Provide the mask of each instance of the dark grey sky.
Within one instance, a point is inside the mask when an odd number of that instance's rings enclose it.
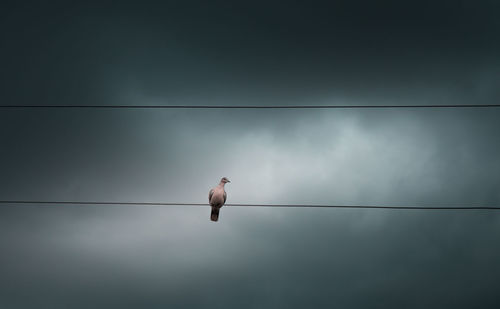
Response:
[[[210,104],[253,105],[306,104],[498,104],[500,93],[500,6],[497,1],[338,1],[331,3],[253,1],[248,3],[172,1],[161,4],[144,2],[109,5],[100,3],[18,3],[11,1],[0,6],[0,104]],[[498,308],[500,213],[480,211],[440,212],[374,210],[223,208],[219,223],[209,222],[209,208],[183,208],[39,206],[4,205],[0,209],[0,308],[472,308]],[[426,110],[0,110],[0,199],[206,202],[208,190],[224,175],[233,181],[226,187],[230,203],[304,203],[451,206],[500,204],[500,109]]]

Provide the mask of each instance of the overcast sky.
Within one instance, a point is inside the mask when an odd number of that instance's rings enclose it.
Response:
[[[226,1],[166,1],[162,3],[114,4],[53,2],[49,4],[7,1],[0,6],[0,104],[177,105],[257,105],[498,104],[500,97],[500,4],[496,1],[462,1],[332,1],[328,4],[290,1]],[[219,223],[209,222],[210,207],[156,207],[37,205],[1,205],[0,210],[0,308],[44,308],[499,308],[500,211],[442,211],[250,208],[222,207]],[[226,187],[229,203],[319,204],[421,206],[500,206],[500,109],[230,110],[58,110],[0,109],[0,200],[52,200],[206,203],[208,192],[224,175],[232,181]]]

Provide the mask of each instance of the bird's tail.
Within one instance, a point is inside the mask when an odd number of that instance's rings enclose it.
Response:
[[[219,213],[220,208],[214,207],[212,207],[211,214],[211,221],[215,221],[214,222],[218,221]]]

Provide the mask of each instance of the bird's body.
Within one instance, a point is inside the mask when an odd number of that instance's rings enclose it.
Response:
[[[214,221],[218,221],[219,213],[220,209],[224,204],[226,200],[227,196],[226,192],[225,191],[224,186],[227,182],[231,182],[225,177],[223,177],[220,182],[219,185],[209,191],[209,203],[212,207],[211,216],[211,220]]]

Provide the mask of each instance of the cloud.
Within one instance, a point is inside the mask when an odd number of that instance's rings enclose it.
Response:
[[[12,5],[1,11],[5,47],[1,52],[1,101],[11,104],[222,104],[234,105],[303,104],[455,104],[494,103],[498,102],[497,19],[498,6],[492,2],[395,4],[355,2],[316,6],[274,3],[243,5],[166,3],[162,6],[103,5],[98,12],[84,3],[64,7]],[[209,221],[209,207],[5,206],[0,209],[0,240],[3,249],[0,307],[101,308],[223,308],[338,307],[347,308],[498,307],[496,284],[500,269],[496,266],[500,253],[495,244],[500,219],[494,212],[410,211],[333,209],[222,208],[218,224]],[[209,189],[224,175],[230,178],[228,203],[292,203],[414,205],[497,205],[500,201],[500,157],[498,113],[497,109],[367,110],[3,110],[0,114],[0,195],[5,199],[206,202]]]

